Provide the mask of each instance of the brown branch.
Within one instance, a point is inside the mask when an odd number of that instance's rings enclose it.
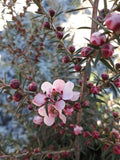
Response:
[[[40,156],[50,154],[54,155],[59,154],[66,152],[71,153],[69,152],[74,152],[75,149],[73,148],[66,150],[65,149],[58,151],[45,151],[38,153],[33,152],[31,153],[28,152],[15,155],[2,155],[1,154],[0,159],[5,159],[8,158],[6,159],[11,158],[20,158],[28,155],[29,157],[29,155]]]
[[[99,0],[95,0],[93,7],[92,18],[93,19],[97,20],[97,16],[98,6]],[[92,27],[91,31],[91,34],[97,31],[97,25],[93,20],[92,23],[91,29]]]

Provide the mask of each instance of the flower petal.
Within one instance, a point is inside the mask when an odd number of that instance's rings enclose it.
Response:
[[[42,107],[41,106],[38,110],[38,113],[42,116],[47,116],[45,108],[45,106]]]
[[[47,96],[45,94],[39,93],[38,94],[37,93],[32,101],[33,104],[37,106],[41,106],[46,103],[46,100]]]
[[[63,80],[59,79],[55,80],[53,83],[53,87],[56,91],[60,92],[63,91],[64,85],[65,87],[65,82]]]
[[[62,111],[65,107],[65,102],[62,100],[56,102],[54,108],[55,106],[55,108],[60,114]]]
[[[62,123],[66,123],[66,117],[61,113],[60,115],[59,113],[59,118],[64,122]]]
[[[45,91],[47,95],[51,93],[52,91],[52,84],[49,82],[44,82],[41,86],[42,91],[45,93]]]
[[[73,92],[73,98],[72,96],[71,101],[77,101],[80,95],[80,92]]]
[[[63,90],[63,94],[62,98],[65,100],[70,100],[73,96],[73,91],[72,91],[74,87],[74,84],[72,82],[68,81],[65,85],[64,89]]]
[[[51,116],[45,116],[44,119],[44,123],[48,126],[49,126],[53,125],[55,121],[55,117]]]

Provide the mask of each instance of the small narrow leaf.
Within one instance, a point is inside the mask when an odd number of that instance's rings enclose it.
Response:
[[[87,9],[92,7],[84,7],[82,8],[74,9],[66,11],[65,13],[68,13],[77,11]]]
[[[115,97],[119,96],[118,95],[117,88],[114,84],[115,83],[110,82],[112,90],[113,90]]]
[[[96,57],[94,64],[94,66],[95,68],[97,64],[100,59],[101,55],[101,52],[99,52]]]
[[[86,70],[88,78],[90,78],[91,72],[91,64],[89,62],[86,67]]]
[[[103,59],[99,60],[108,68],[113,71],[114,71],[114,68],[109,64],[107,60]]]
[[[79,29],[91,29],[91,27],[78,27],[80,28],[76,28]]]
[[[71,35],[69,33],[67,34],[63,37],[63,41],[64,40]]]

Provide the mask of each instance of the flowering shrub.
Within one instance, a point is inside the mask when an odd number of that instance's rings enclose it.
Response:
[[[72,41],[67,41],[68,34],[66,34],[65,29],[59,25],[56,24],[57,18],[64,12],[59,12],[55,9],[46,9],[41,0],[33,0],[33,2],[39,9],[36,11],[37,17],[33,15],[28,26],[23,23],[27,14],[27,9],[32,1],[31,0],[27,0],[22,13],[15,16],[14,8],[16,0],[11,3],[3,0],[3,6],[8,8],[12,17],[13,22],[9,22],[5,31],[8,41],[4,41],[4,38],[1,34],[0,41],[1,42],[0,49],[2,50],[6,50],[7,55],[9,54],[11,65],[15,75],[9,81],[9,78],[5,76],[0,78],[0,85],[1,93],[8,96],[7,99],[10,103],[7,105],[1,102],[7,113],[12,113],[27,132],[27,142],[18,139],[18,141],[11,136],[5,144],[1,139],[0,154],[0,158],[26,159],[46,159],[44,160],[54,159],[77,160],[82,159],[86,160],[91,159],[96,160],[101,159],[110,160],[120,160],[120,126],[119,106],[120,71],[119,54],[115,54],[115,50],[119,53],[120,16],[118,12],[120,9],[120,3],[117,1],[113,2],[112,8],[107,8],[107,0],[104,1],[104,9],[100,10],[98,15],[96,8],[98,9],[98,0],[94,2],[90,1],[93,13],[92,18],[91,35],[86,46],[83,46],[78,49],[72,43]],[[7,146],[8,142],[13,145],[17,145],[14,152],[9,153]],[[78,8],[76,9],[68,10],[66,13],[87,9],[88,8]],[[16,38],[17,36],[22,39],[22,45],[16,43]],[[82,27],[78,29],[86,29],[86,27]],[[103,69],[99,69],[101,65]],[[8,33],[12,30],[11,34]]]

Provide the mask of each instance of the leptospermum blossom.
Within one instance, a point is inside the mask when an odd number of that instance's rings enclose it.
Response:
[[[58,79],[54,81],[52,85],[50,82],[45,82],[41,85],[41,89],[43,92],[44,93],[40,93],[36,94],[36,95],[32,101],[32,103],[39,107],[38,112],[40,115],[44,117],[44,123],[49,126],[53,125],[57,116],[65,123],[66,123],[66,118],[62,113],[62,111],[65,107],[65,101],[67,100],[74,101],[78,100],[79,96],[80,96],[80,92],[75,92],[73,91],[74,85],[71,81],[69,81],[66,83],[62,80],[60,79]],[[47,116],[46,110],[44,105],[46,104],[49,103],[48,106],[48,114]]]

